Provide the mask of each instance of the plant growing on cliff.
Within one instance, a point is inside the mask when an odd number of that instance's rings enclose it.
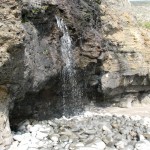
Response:
[[[146,22],[138,21],[139,26],[144,27],[142,28],[150,29],[150,22]]]
[[[31,10],[33,14],[38,14],[39,12],[46,11],[48,8],[48,6],[41,6],[43,7],[35,8],[34,8]]]
[[[48,49],[44,49],[43,52],[44,55],[48,55],[49,54],[49,50]]]
[[[150,22],[145,22],[144,25],[145,28],[150,29]]]
[[[95,0],[96,3],[101,4],[101,0]]]

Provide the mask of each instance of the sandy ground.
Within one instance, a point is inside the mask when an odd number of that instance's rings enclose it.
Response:
[[[86,111],[90,111],[96,113],[108,113],[122,115],[134,116],[138,115],[142,117],[150,117],[150,105],[139,106],[135,107],[128,108],[112,107],[100,107],[92,105],[90,105],[87,109],[86,107]]]
[[[107,113],[118,114],[124,115],[125,114],[126,115],[133,116],[137,115],[146,117],[150,117],[150,106],[142,106],[140,107],[125,108],[113,107],[106,108],[104,109]]]

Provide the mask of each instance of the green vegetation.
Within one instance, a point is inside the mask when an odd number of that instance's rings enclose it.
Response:
[[[46,11],[48,8],[48,6],[43,6],[39,8],[34,8],[31,10],[33,14],[36,14],[42,11]]]
[[[22,14],[22,23],[24,23],[28,22],[28,18],[30,17],[34,17],[32,16],[37,15],[41,13],[42,12],[44,12],[45,14],[46,9],[47,11],[49,7],[47,6],[41,6],[43,7],[33,8],[31,9]]]
[[[22,17],[22,18],[21,22],[24,23],[28,22],[28,21],[26,17]]]
[[[150,29],[150,21],[148,22],[138,21],[139,26],[147,29]]]
[[[49,50],[48,49],[44,49],[43,52],[43,54],[48,55],[49,54]]]
[[[144,25],[145,28],[150,29],[150,22],[145,22]]]
[[[97,2],[95,3],[101,4],[101,0],[94,0]]]

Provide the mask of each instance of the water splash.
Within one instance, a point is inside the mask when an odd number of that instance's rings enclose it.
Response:
[[[83,93],[78,81],[77,80],[77,73],[75,69],[73,68],[75,67],[74,60],[75,59],[72,50],[72,40],[68,32],[68,29],[63,20],[63,19],[60,18],[56,16],[57,24],[60,30],[62,31],[63,35],[61,38],[61,47],[62,59],[65,64],[63,68],[61,73],[62,87],[62,92],[63,110],[63,115],[67,116],[68,115],[74,115],[81,111],[82,111],[83,107],[82,99]]]

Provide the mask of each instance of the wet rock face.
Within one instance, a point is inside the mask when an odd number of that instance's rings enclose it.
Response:
[[[69,34],[72,40],[72,49],[74,57],[73,63],[75,63],[77,75],[77,81],[82,88],[84,88],[84,92],[83,95],[86,95],[86,92],[91,94],[91,90],[95,90],[95,87],[90,89],[88,82],[97,86],[97,81],[91,77],[95,68],[95,63],[100,54],[101,49],[100,22],[100,14],[99,3],[92,2],[88,0],[74,1],[66,0],[64,1],[49,1],[45,3],[45,2],[39,5],[41,6],[31,7],[36,5],[35,3],[31,4],[26,1],[23,1],[22,6],[22,23],[25,34],[24,42],[25,48],[24,55],[25,71],[24,69],[25,86],[23,101],[14,101],[14,108],[12,113],[11,111],[11,119],[14,122],[15,119],[32,118],[41,119],[53,117],[59,117],[62,115],[63,107],[61,86],[62,86],[61,74],[61,70],[65,63],[62,58],[61,49],[61,38],[63,35],[57,24],[56,16],[62,19],[65,23],[68,29]],[[72,108],[72,104],[68,104],[68,108]],[[68,94],[70,91],[70,87],[68,87]],[[17,112],[21,112],[18,115]]]
[[[24,28],[26,32],[25,44],[26,46],[25,55],[25,59],[26,69],[25,74],[27,75],[28,81],[29,91],[38,91],[43,88],[43,87],[48,80],[53,76],[60,72],[63,63],[61,59],[60,44],[60,38],[61,34],[58,28],[57,27],[55,18],[54,14],[48,14],[52,12],[51,11],[46,13],[49,13],[47,14],[37,14],[35,15],[31,13],[33,12],[27,12],[32,14],[30,15],[32,16],[23,16],[26,17],[30,17],[28,21],[24,23],[23,24]]]
[[[98,3],[92,2],[88,0],[83,1],[83,0],[75,2],[71,1],[64,0],[66,1],[47,1],[47,3],[42,3],[40,7],[30,7],[36,3],[31,4],[26,1],[23,1],[22,18],[23,26],[26,34],[24,43],[26,48],[25,51],[25,78],[27,79],[27,83],[28,91],[38,91],[42,89],[50,78],[58,74],[64,65],[64,63],[61,57],[61,50],[60,52],[61,42],[60,40],[63,34],[60,30],[57,25],[56,16],[58,16],[63,19],[69,30],[69,33],[72,39],[72,50],[76,59],[74,60],[77,67],[82,69],[92,62],[97,62],[97,58],[99,57],[101,49],[100,46],[101,39],[100,32],[100,11]]]

